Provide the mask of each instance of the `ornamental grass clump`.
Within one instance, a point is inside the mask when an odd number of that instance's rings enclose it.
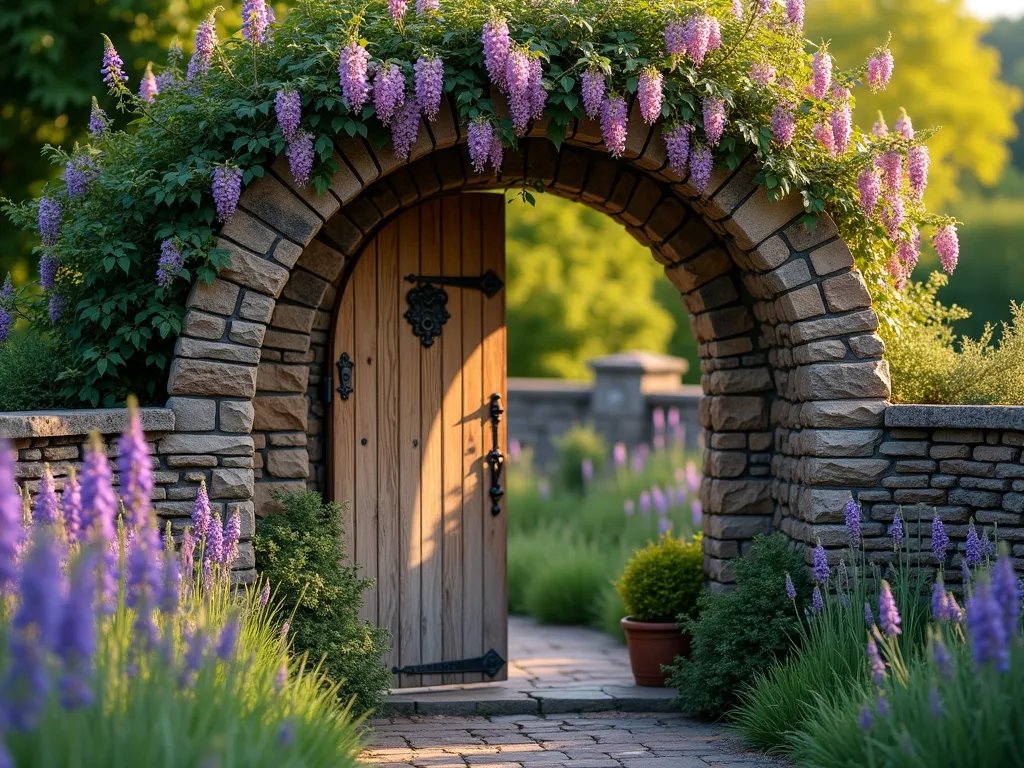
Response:
[[[237,537],[236,514],[230,514],[225,547],[211,553],[208,534],[197,536],[187,527],[181,552],[176,551],[169,527],[162,539],[149,499],[153,479],[148,447],[135,411],[119,444],[120,497],[111,484],[111,465],[96,437],[78,474],[70,477],[58,499],[47,469],[33,507],[15,484],[15,458],[9,444],[0,445],[0,707],[0,765],[192,768],[198,765],[241,766],[355,766],[361,739],[347,710],[336,703],[333,690],[323,687],[319,671],[306,669],[306,659],[291,657],[287,627],[281,627],[268,582],[236,590],[229,581]],[[213,531],[204,494],[200,494],[196,515]]]
[[[703,553],[700,534],[696,534],[690,542],[674,538],[667,532],[659,540],[650,542],[646,547],[635,551],[616,584],[629,618],[639,622],[676,622],[694,616],[698,599],[704,586]]]
[[[71,359],[62,379],[70,397],[92,403],[114,403],[133,390],[155,401],[182,324],[185,300],[194,281],[210,282],[226,261],[226,252],[216,247],[216,233],[234,216],[244,187],[266,176],[277,157],[285,156],[289,170],[274,170],[289,185],[327,195],[338,166],[337,144],[356,138],[403,161],[429,136],[467,135],[475,173],[500,173],[505,159],[532,130],[559,148],[579,121],[596,120],[612,157],[630,157],[638,125],[656,125],[671,159],[671,170],[698,195],[710,190],[714,169],[733,171],[751,154],[761,166],[756,178],[772,200],[794,196],[802,202],[808,228],[826,211],[835,219],[883,313],[907,279],[908,263],[917,261],[921,238],[930,239],[946,271],[955,268],[959,250],[954,220],[927,212],[921,200],[927,181],[927,130],[915,132],[904,114],[892,132],[863,133],[850,124],[856,88],[884,89],[896,65],[886,41],[850,70],[836,68],[825,43],[808,43],[802,36],[803,7],[801,2],[707,3],[694,0],[644,0],[523,3],[516,0],[418,0],[414,10],[405,0],[309,0],[279,20],[265,0],[245,0],[242,28],[221,41],[214,10],[199,23],[188,65],[175,47],[166,62],[133,73],[117,53],[116,41],[106,40],[95,83],[116,97],[121,115],[106,115],[94,103],[88,142],[75,148],[44,150],[71,175],[46,185],[39,200],[5,206],[15,224],[39,234],[43,252],[60,266],[50,289],[16,294],[32,324],[72,340]],[[172,238],[184,264],[179,271],[160,269],[161,244]],[[864,173],[885,164],[885,185],[876,195]],[[437,125],[444,101],[451,105],[459,129]]]

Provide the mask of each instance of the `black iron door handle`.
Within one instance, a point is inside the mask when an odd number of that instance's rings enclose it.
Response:
[[[492,515],[496,516],[500,514],[502,510],[500,502],[504,494],[500,481],[503,464],[505,458],[499,447],[499,425],[504,411],[501,405],[501,397],[499,393],[491,394],[489,413],[492,432],[493,446],[487,455],[487,459],[490,467],[491,477],[491,483],[489,494],[492,502],[491,511]]]

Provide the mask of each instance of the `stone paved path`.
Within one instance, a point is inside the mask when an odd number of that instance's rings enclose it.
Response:
[[[373,721],[374,741],[361,758],[368,764],[384,768],[464,768],[468,766],[487,766],[491,768],[531,768],[543,766],[566,766],[570,768],[757,768],[780,767],[784,763],[747,750],[716,726],[696,722],[681,715],[669,713],[651,714],[616,712],[601,712],[584,714],[545,716],[513,715],[486,717],[403,717]]]

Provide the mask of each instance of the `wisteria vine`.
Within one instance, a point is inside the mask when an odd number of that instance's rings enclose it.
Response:
[[[954,220],[927,212],[922,202],[928,179],[927,131],[916,131],[904,111],[890,132],[882,115],[870,131],[859,131],[852,119],[855,88],[885,89],[897,65],[885,42],[854,70],[839,70],[826,46],[803,39],[804,0],[677,0],[605,2],[598,0],[408,2],[330,3],[305,0],[279,24],[266,0],[245,0],[240,34],[220,42],[214,12],[200,23],[187,66],[179,47],[172,47],[165,67],[146,66],[136,93],[113,42],[105,38],[101,80],[138,119],[131,132],[114,131],[114,121],[93,102],[88,144],[53,155],[67,167],[63,179],[48,185],[39,201],[7,207],[15,221],[40,233],[41,277],[52,324],[71,331],[83,367],[70,380],[84,400],[124,396],[127,386],[156,395],[149,366],[166,367],[169,345],[180,330],[184,292],[194,279],[212,280],[224,256],[211,247],[217,227],[234,215],[243,188],[284,154],[295,183],[325,192],[336,169],[334,139],[360,136],[404,160],[447,96],[455,107],[476,173],[500,173],[505,157],[538,122],[559,147],[573,121],[595,120],[612,157],[625,154],[634,106],[647,125],[660,124],[670,171],[700,194],[707,190],[715,167],[734,169],[752,152],[762,165],[757,178],[774,200],[800,193],[810,228],[826,211],[837,220],[884,312],[886,291],[904,288],[927,232],[946,272],[955,269],[959,248]],[[135,291],[122,302],[102,305],[95,288],[119,267]],[[0,336],[7,336],[22,294],[0,299]],[[111,307],[125,316],[116,330],[107,315]]]

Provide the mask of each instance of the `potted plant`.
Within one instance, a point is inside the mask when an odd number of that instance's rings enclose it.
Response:
[[[667,673],[663,672],[663,665],[671,664],[676,656],[689,657],[689,636],[680,629],[678,624],[680,617],[692,615],[704,584],[703,555],[699,533],[692,541],[682,541],[668,534],[634,552],[616,585],[628,613],[621,621],[627,642],[632,669],[637,685],[664,687]]]

